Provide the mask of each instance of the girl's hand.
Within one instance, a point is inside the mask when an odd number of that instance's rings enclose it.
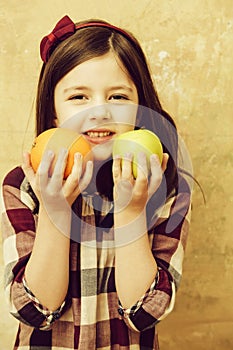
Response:
[[[123,163],[120,156],[116,156],[113,162],[114,199],[115,211],[119,213],[122,211],[126,214],[132,214],[136,216],[142,213],[145,208],[147,202],[156,191],[161,184],[163,173],[166,169],[169,155],[164,152],[162,164],[161,166],[157,155],[153,154],[150,158],[150,164],[151,174],[149,177],[149,170],[147,165],[146,156],[144,153],[140,153],[138,157],[137,178],[135,179],[132,172],[132,154],[126,154]]]
[[[74,201],[81,192],[87,187],[91,180],[93,169],[93,164],[91,161],[87,162],[85,171],[82,175],[83,161],[81,153],[76,153],[74,157],[74,164],[71,173],[66,180],[63,179],[68,153],[66,149],[62,149],[59,153],[52,175],[49,177],[49,172],[55,154],[51,151],[45,152],[38,169],[36,173],[34,171],[31,166],[29,153],[24,154],[22,168],[34,192],[38,198],[40,204],[44,206],[46,210],[54,210],[59,211],[67,207],[67,203],[71,206]]]

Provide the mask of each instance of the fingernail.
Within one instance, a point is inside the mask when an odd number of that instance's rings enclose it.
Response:
[[[48,150],[47,153],[48,156],[51,157],[55,154],[54,153],[52,150]]]
[[[133,155],[131,152],[126,152],[125,154],[125,158],[130,159],[134,156]]]
[[[61,151],[62,154],[65,155],[69,152],[68,151],[66,148],[62,148]]]
[[[156,154],[152,154],[150,158],[151,158],[151,160],[156,162],[159,163],[160,163],[159,160],[158,156]]]
[[[78,152],[76,153],[74,154],[76,155],[74,155],[77,160],[81,158],[82,156],[82,154]]]
[[[121,158],[122,157],[118,154],[117,154],[113,156],[113,159],[116,160]]]

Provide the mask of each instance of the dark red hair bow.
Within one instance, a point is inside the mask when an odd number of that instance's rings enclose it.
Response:
[[[40,47],[40,53],[42,60],[46,63],[48,60],[51,54],[58,44],[62,41],[70,36],[75,33],[76,29],[75,28],[75,24],[68,16],[64,16],[56,25],[52,32],[46,36],[41,40]]]
[[[82,23],[84,24],[77,25],[66,15],[58,22],[52,32],[46,36],[41,40],[40,47],[40,53],[42,60],[46,63],[54,50],[58,44],[76,32],[76,30],[83,28],[95,26],[98,27],[104,27],[109,28],[118,32],[127,38],[133,43],[135,43],[133,38],[125,31],[122,29],[108,23],[96,22]]]

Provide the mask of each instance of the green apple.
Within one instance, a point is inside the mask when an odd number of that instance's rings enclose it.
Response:
[[[150,170],[150,156],[153,154],[159,155],[158,156],[161,164],[162,163],[163,155],[163,148],[158,136],[151,131],[146,129],[141,129],[139,130],[134,130],[126,132],[116,137],[114,141],[113,148],[113,156],[119,155],[124,159],[125,154],[129,152],[133,154],[133,163],[132,168],[133,174],[136,179],[137,175],[137,168],[138,166],[137,161],[137,157],[138,153],[142,152],[146,154],[148,166]]]

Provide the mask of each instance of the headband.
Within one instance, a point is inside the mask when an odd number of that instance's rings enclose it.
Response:
[[[40,53],[42,61],[46,63],[54,50],[58,44],[75,33],[79,29],[90,27],[102,27],[109,28],[118,32],[127,38],[131,41],[134,39],[126,32],[120,28],[107,23],[96,22],[92,22],[76,25],[68,16],[64,16],[56,25],[50,34],[46,35],[41,41],[40,46]]]

